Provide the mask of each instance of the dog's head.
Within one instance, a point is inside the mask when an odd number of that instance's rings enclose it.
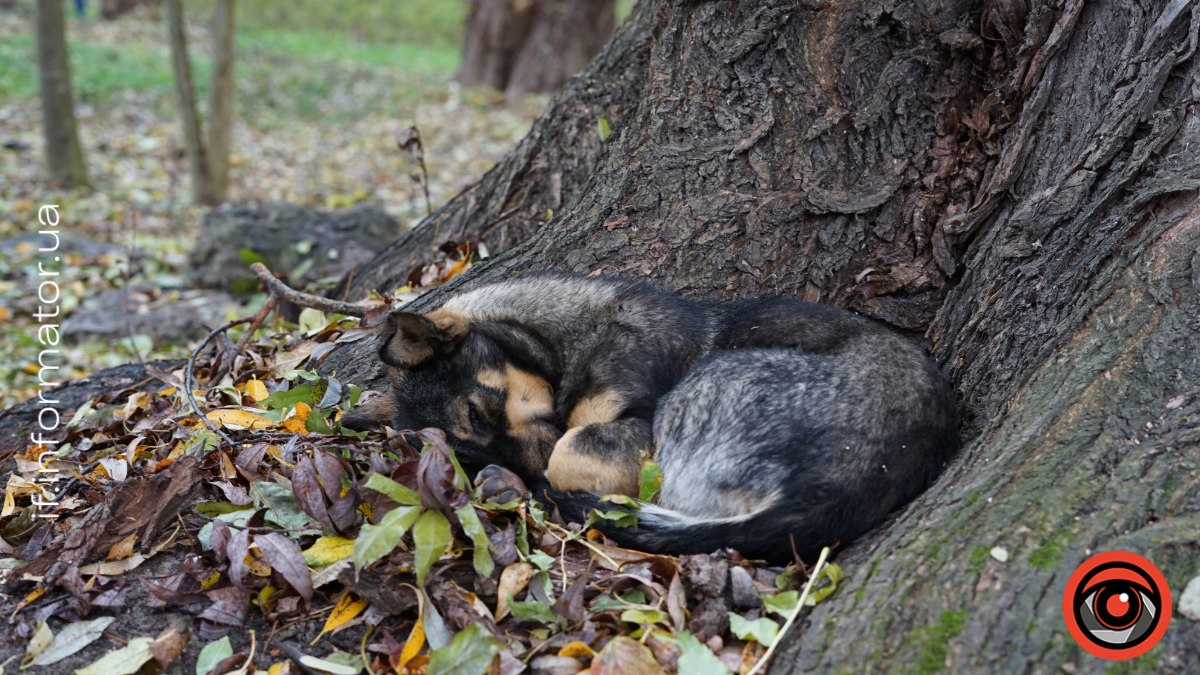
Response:
[[[380,338],[378,354],[391,369],[390,425],[397,430],[435,427],[443,429],[461,461],[477,469],[495,463],[515,471],[528,482],[541,477],[560,432],[555,425],[554,392],[548,380],[533,373],[529,367],[529,352],[541,347],[510,326],[483,322],[472,322],[459,313],[439,309],[424,315],[408,312],[395,312],[389,315]]]

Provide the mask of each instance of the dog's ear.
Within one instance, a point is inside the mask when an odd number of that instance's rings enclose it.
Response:
[[[378,352],[382,361],[391,366],[399,368],[410,368],[452,348],[467,335],[466,322],[457,314],[438,310],[426,315],[399,311],[391,313],[386,320],[379,344]]]

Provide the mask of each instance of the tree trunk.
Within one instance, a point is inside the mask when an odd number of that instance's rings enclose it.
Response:
[[[215,205],[210,191],[211,183],[211,171],[195,97],[186,37],[186,29],[182,0],[164,0],[165,10],[176,90],[179,100],[186,154],[191,172],[193,201],[197,203]]]
[[[234,32],[235,0],[215,0],[213,7],[212,25],[213,41],[213,66],[208,115],[208,140],[209,176],[210,184],[207,195],[213,204],[224,203],[227,198],[229,175],[230,146],[233,118],[234,78]]]
[[[1200,96],[1200,3],[1190,0],[1138,4],[1109,0],[847,1],[826,6],[773,0],[643,0],[634,15],[649,26],[626,26],[580,80],[647,48],[649,62],[603,153],[550,224],[516,230],[508,250],[410,305],[419,311],[435,307],[455,291],[529,270],[611,271],[655,280],[692,298],[737,298],[773,292],[852,308],[924,341],[956,385],[968,445],[935,486],[873,533],[837,553],[848,578],[837,593],[802,619],[772,673],[1102,673],[1109,664],[1077,647],[1062,621],[1062,596],[1070,573],[1093,553],[1118,549],[1140,553],[1161,568],[1176,599],[1200,569],[1200,121],[1195,104]],[[1162,643],[1130,665],[1142,672],[1200,673],[1200,625],[1176,612]],[[320,365],[343,379],[383,387],[371,340],[339,346]],[[570,133],[542,120],[515,153],[524,157],[552,151],[561,162],[581,155]],[[452,202],[457,232],[478,232],[489,211],[464,212],[460,197]],[[409,260],[429,249],[402,237],[379,261]],[[521,185],[541,185],[557,164],[528,164]],[[547,115],[584,98],[569,86]],[[393,283],[409,270],[388,277],[372,263],[362,277]],[[653,40],[623,41],[649,29]],[[477,188],[496,189],[492,173]]]
[[[482,85],[505,91],[510,101],[532,92],[554,92],[559,90],[570,76],[581,71],[613,35],[615,0],[472,0],[466,30],[462,62],[456,79],[465,86]]]
[[[86,168],[78,137],[65,32],[65,22],[62,0],[37,0],[36,7],[36,35],[39,82],[48,177],[53,181],[67,187],[86,185],[88,181]]]

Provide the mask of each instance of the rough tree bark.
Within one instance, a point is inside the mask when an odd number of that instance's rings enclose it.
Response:
[[[71,83],[68,51],[66,41],[63,2],[55,0],[40,0],[36,4],[36,35],[39,83],[48,178],[67,187],[88,184],[87,172],[78,136]]]
[[[412,304],[418,310],[435,307],[454,291],[530,269],[608,270],[654,279],[691,297],[733,298],[773,292],[850,307],[924,340],[956,385],[969,444],[937,484],[874,533],[838,553],[849,581],[804,619],[773,667],[774,673],[1102,673],[1111,665],[1078,649],[1062,623],[1061,598],[1070,572],[1092,553],[1121,548],[1141,553],[1161,568],[1177,598],[1200,569],[1200,143],[1199,1],[1093,0],[853,0],[825,5],[768,0],[643,0],[634,14],[649,25],[624,26],[597,62],[612,64],[648,49],[648,62],[607,148],[567,203],[546,226],[526,221],[507,251]],[[1200,625],[1177,612],[1162,643],[1130,665],[1137,672],[1200,673]],[[320,368],[366,384],[383,386],[369,340],[331,352]],[[567,130],[543,119],[516,153],[569,161],[581,154]],[[420,255],[428,245],[412,236],[399,241],[358,278],[387,286],[408,272],[389,263]],[[464,210],[461,197],[451,203],[456,231],[470,237],[496,210]],[[558,164],[525,164],[521,185],[543,185]],[[547,115],[580,97],[577,79]],[[988,554],[998,545],[1009,553],[1004,564]],[[649,29],[653,37],[629,43],[629,35]],[[545,191],[525,191],[530,200],[545,200]],[[494,172],[479,187],[494,192]]]
[[[505,91],[510,101],[530,92],[557,92],[569,77],[581,71],[613,34],[615,0],[471,0],[466,29],[462,62],[456,79],[465,86],[480,84]]]

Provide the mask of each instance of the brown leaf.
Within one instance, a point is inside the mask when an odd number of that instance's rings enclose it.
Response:
[[[676,632],[684,630],[686,623],[686,599],[682,582],[682,574],[677,574],[673,576],[669,586],[666,601],[666,608],[672,620],[673,626]]]
[[[317,477],[317,467],[309,457],[301,455],[298,459],[292,475],[292,489],[298,504],[304,512],[332,531],[336,529],[328,513],[324,493]]]
[[[340,496],[342,487],[342,478],[345,473],[345,468],[339,461],[327,453],[316,450],[313,454],[313,461],[324,492],[330,501]]]
[[[105,559],[107,561],[115,561],[124,560],[132,557],[137,535],[136,531],[130,534],[129,536],[113,545],[109,551]]]
[[[243,448],[239,453],[235,461],[236,466],[252,474],[257,474],[260,465],[267,451],[268,443],[258,443],[251,446]]]
[[[584,592],[587,586],[592,567],[590,563],[586,572],[575,579],[553,606],[554,611],[560,616],[567,619],[572,624],[577,624],[582,622],[585,616],[584,607]]]
[[[240,506],[248,505],[252,503],[252,499],[245,488],[235,485],[227,481],[215,481],[210,483],[221,490],[230,503]]]
[[[534,572],[534,568],[532,564],[525,562],[519,562],[508,565],[501,574],[497,592],[497,607],[495,613],[495,620],[502,621],[510,612],[507,602],[509,597],[514,597],[526,587]]]
[[[149,646],[149,652],[165,671],[179,656],[189,641],[189,635],[184,625],[174,625],[163,630]]]
[[[204,610],[198,617],[206,620],[226,625],[239,626],[244,624],[249,603],[249,595],[244,591],[235,587],[226,587],[208,591],[205,595],[215,603]]]
[[[633,639],[619,635],[608,642],[593,660],[590,671],[592,675],[665,675],[665,671],[655,658],[650,649]]]
[[[256,536],[255,541],[259,549],[265,556],[273,569],[281,574],[306,602],[311,602],[313,590],[310,574],[300,546],[293,540],[282,534],[276,533],[270,533]]]
[[[225,521],[215,518],[212,522],[212,528],[211,543],[218,563],[223,563],[228,559],[227,548],[232,537],[232,530]]]
[[[419,462],[417,473],[417,491],[420,495],[424,507],[430,509],[460,508],[469,502],[469,495],[455,484],[456,474],[444,436],[438,429],[436,434],[426,434],[431,430],[421,430],[421,435],[429,444]]]

